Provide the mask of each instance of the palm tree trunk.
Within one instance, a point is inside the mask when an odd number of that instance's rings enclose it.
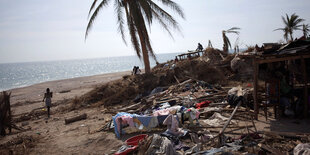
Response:
[[[228,53],[228,49],[226,43],[225,36],[225,32],[222,32],[223,42],[223,52]]]
[[[151,70],[150,65],[148,52],[146,46],[145,39],[143,35],[142,30],[138,30],[138,36],[139,34],[140,43],[142,48],[143,62],[144,60],[145,72],[147,74],[151,72]]]
[[[291,33],[290,31],[290,36],[292,42],[293,40],[292,31]]]

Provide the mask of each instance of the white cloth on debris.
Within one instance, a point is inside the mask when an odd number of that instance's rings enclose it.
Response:
[[[210,119],[204,120],[204,124],[205,123],[211,126],[218,126],[226,124],[224,123],[230,118],[225,117],[220,114],[216,112],[209,118]],[[233,120],[230,122],[233,124],[237,123]]]
[[[302,144],[298,144],[294,149],[294,155],[310,155],[310,143],[306,143]]]
[[[175,115],[170,114],[164,121],[163,124],[168,126],[167,127],[168,132],[172,133],[172,134],[177,136],[178,135],[184,134],[184,132],[180,127],[179,129],[179,124],[177,119]]]

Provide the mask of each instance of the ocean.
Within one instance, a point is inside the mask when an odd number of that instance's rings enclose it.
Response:
[[[132,70],[133,66],[139,66],[140,68],[144,68],[143,61],[136,56],[123,56],[119,57],[98,58],[92,59],[70,60],[38,62],[12,63],[6,63],[0,64],[0,91],[7,90],[15,88],[23,87],[35,84],[44,82],[78,77],[89,76],[107,73],[111,73]],[[159,63],[163,63],[168,61],[174,59],[178,53],[171,53],[167,54],[156,54]],[[155,66],[155,62],[151,57],[150,62],[152,67]]]

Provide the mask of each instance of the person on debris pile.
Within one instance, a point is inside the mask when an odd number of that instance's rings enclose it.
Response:
[[[46,93],[44,94],[43,103],[45,99],[45,104],[47,108],[48,118],[50,117],[50,111],[51,103],[51,99],[53,95],[52,91],[51,93],[50,90],[49,88],[46,89]]]
[[[196,50],[197,51],[202,51],[203,50],[203,46],[199,43],[198,42],[198,46]]]
[[[138,67],[134,66],[132,71],[132,75],[135,75],[137,70],[137,68]]]
[[[141,74],[141,69],[140,71],[139,66],[137,66],[136,69],[136,73],[134,73],[138,75]]]
[[[176,55],[175,60],[175,62],[178,62],[178,59]]]

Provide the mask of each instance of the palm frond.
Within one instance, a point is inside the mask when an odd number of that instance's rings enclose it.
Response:
[[[231,49],[231,45],[230,41],[226,35],[224,35],[225,39],[224,39],[228,48],[229,46]]]
[[[166,30],[171,38],[174,39],[172,33],[170,31],[168,26],[160,17],[153,9],[152,11],[154,16],[158,21],[161,26]]]
[[[131,38],[131,42],[134,48],[139,59],[141,59],[141,52],[140,45],[137,38],[137,31],[134,25],[134,23],[128,9],[128,8],[127,4],[125,7],[124,5],[125,9],[127,20],[128,27]]]
[[[88,14],[88,19],[90,15],[95,6],[97,2],[97,0],[94,0],[94,2],[92,4]]]
[[[283,17],[281,17],[284,24],[287,25],[288,25],[287,21],[289,21],[287,19],[289,18],[286,18],[282,16]],[[288,17],[287,13],[286,16],[287,17]]]
[[[98,14],[103,7],[104,6],[108,5],[109,0],[102,0],[101,2],[97,7],[93,13],[90,19],[86,29],[85,36],[85,41],[87,37],[89,32],[92,27],[95,20]]]
[[[228,31],[241,30],[241,28],[237,27],[233,27],[227,30]]]
[[[184,19],[185,19],[185,16],[181,7],[176,3],[170,0],[160,0],[163,4],[169,7],[175,11]]]
[[[282,31],[286,29],[284,28],[278,28],[272,31],[276,31],[281,30]]]
[[[148,2],[148,1],[143,0],[139,0],[139,3],[143,11],[143,14],[147,20],[149,26],[149,28],[152,23],[153,16],[152,13],[151,9],[152,10]]]
[[[124,27],[124,17],[123,19],[124,14],[122,8],[123,5],[121,4],[123,3],[118,0],[115,0],[115,4],[114,4],[116,15],[117,13],[117,18],[118,30],[121,34],[123,42],[127,45]]]
[[[240,34],[240,32],[238,31],[226,31],[226,33],[231,33]]]
[[[152,7],[153,11],[157,13],[159,18],[163,18],[163,20],[161,20],[167,22],[166,25],[168,25],[168,24],[178,31],[180,32],[180,30],[178,22],[168,13],[156,4],[151,1],[150,0],[151,9]]]

